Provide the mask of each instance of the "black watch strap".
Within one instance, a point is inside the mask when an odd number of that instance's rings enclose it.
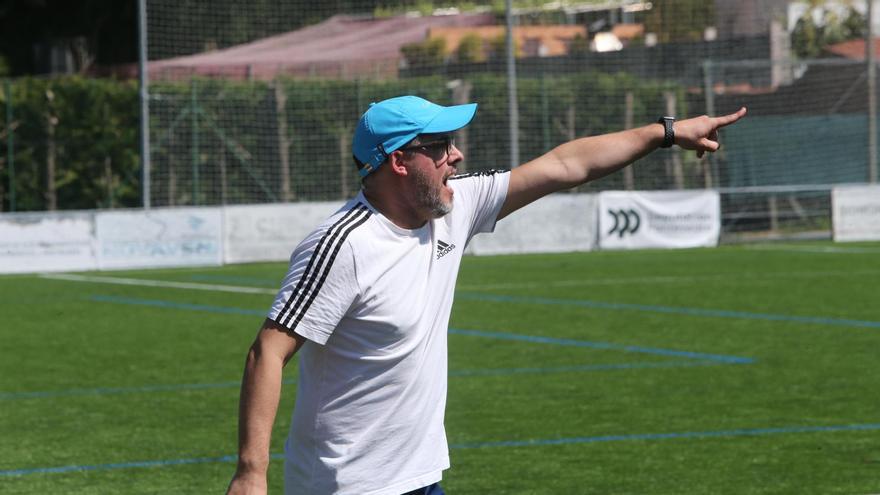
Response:
[[[675,137],[674,132],[674,126],[675,118],[673,117],[665,116],[659,118],[657,122],[664,126],[664,140],[661,146],[663,148],[669,148],[673,146]]]

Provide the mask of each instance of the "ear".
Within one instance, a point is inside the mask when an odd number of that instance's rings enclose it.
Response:
[[[401,151],[394,151],[389,155],[387,159],[389,167],[392,173],[397,176],[408,176],[408,171],[404,159],[404,153]]]

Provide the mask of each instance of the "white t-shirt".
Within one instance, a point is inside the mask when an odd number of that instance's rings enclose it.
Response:
[[[454,191],[452,212],[415,230],[401,229],[372,207],[361,193],[323,223],[294,250],[288,272],[268,317],[308,339],[299,352],[300,368],[296,404],[285,449],[285,485],[287,494],[308,495],[338,494],[398,495],[442,480],[442,471],[449,467],[448,448],[443,424],[447,389],[447,331],[457,275],[463,251],[474,234],[492,231],[507,193],[509,174],[491,171],[454,177],[447,182]]]

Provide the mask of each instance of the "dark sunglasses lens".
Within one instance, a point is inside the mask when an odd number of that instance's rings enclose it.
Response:
[[[425,154],[434,161],[439,161],[446,157],[451,148],[450,141],[446,140],[436,142],[427,144],[423,146]]]

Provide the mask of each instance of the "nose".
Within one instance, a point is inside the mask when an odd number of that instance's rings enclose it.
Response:
[[[464,158],[463,154],[454,144],[450,145],[448,160],[447,159],[447,164],[454,167],[457,163],[461,162]]]

